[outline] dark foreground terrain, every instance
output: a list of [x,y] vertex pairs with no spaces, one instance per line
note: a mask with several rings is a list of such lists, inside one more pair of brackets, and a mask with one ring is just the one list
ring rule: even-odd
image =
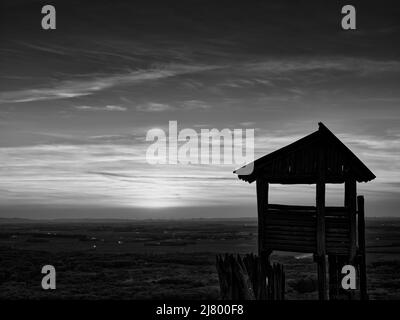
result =
[[[0,223],[0,299],[40,299],[45,298],[80,299],[218,299],[219,288],[215,265],[215,254],[220,253],[248,253],[256,251],[256,221],[251,219],[235,220],[142,221],[48,222],[10,221],[5,220]],[[367,223],[367,249],[369,294],[371,299],[400,299],[400,220],[379,219],[369,219]],[[286,298],[291,299],[317,299],[316,268],[310,255],[291,253],[275,253],[273,260],[284,263],[286,274]],[[47,264],[55,265],[57,273],[57,289],[44,291],[41,287],[41,267]]]

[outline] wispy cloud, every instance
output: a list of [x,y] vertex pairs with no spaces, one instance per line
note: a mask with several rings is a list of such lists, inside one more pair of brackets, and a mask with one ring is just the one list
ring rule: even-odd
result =
[[161,112],[174,110],[175,108],[169,104],[152,102],[148,102],[148,103],[138,105],[136,108],[138,111],[147,112]]
[[73,88],[63,87],[64,88],[44,89],[31,89],[15,91],[6,92],[0,93],[0,103],[19,103],[39,101],[74,98],[84,96],[91,94],[91,93],[77,87]]
[[77,97],[90,95],[105,89],[114,87],[119,85],[136,84],[147,81],[162,79],[184,74],[200,72],[217,68],[216,66],[168,64],[170,65],[160,66],[150,69],[133,71],[123,74],[98,76],[84,80],[65,80],[58,83],[54,83],[51,87],[45,88],[29,89],[25,89],[13,91],[8,91],[0,93],[0,103],[17,103],[37,101],[63,99],[73,98]]
[[87,111],[118,111],[120,112],[127,111],[127,108],[122,106],[112,105],[107,105],[103,107],[82,105],[84,106],[75,106],[74,108],[78,110]]
[[356,71],[365,74],[380,72],[400,72],[400,62],[396,60],[384,60],[386,61],[359,58],[345,57],[341,58],[329,57],[322,58],[308,57],[310,58],[294,59],[273,59],[251,63],[245,63],[246,70],[253,71],[287,72],[298,71],[315,71],[322,70],[331,71],[335,70],[340,71]]
[[279,92],[285,97],[289,94],[294,94],[301,95],[313,89],[316,85],[331,83],[337,85],[338,81],[346,82],[350,79],[361,79],[375,75],[381,75],[388,77],[400,74],[400,61],[396,60],[386,60],[386,61],[362,58],[348,57],[318,57],[310,56],[308,57],[270,58],[254,61],[248,61],[241,63],[232,63],[226,68],[219,72],[213,89],[234,93],[238,90],[251,90],[257,93],[263,92],[268,94]]
[[136,110],[144,112],[161,112],[177,110],[202,110],[209,109],[212,107],[204,101],[198,100],[186,100],[184,101],[179,101],[175,103],[175,105],[165,103],[151,102],[146,103],[137,105]]
[[46,45],[39,44],[35,44],[24,42],[20,42],[16,41],[15,43],[16,43],[25,47],[28,48],[36,50],[41,51],[48,53],[51,53],[61,55],[67,55],[67,49],[65,48],[56,48]]
[[209,104],[204,101],[198,100],[187,100],[182,103],[182,107],[185,109],[192,110],[198,109],[196,110],[203,109],[210,109],[211,107]]
[[[0,189],[5,191],[0,194],[0,200],[5,203],[44,203],[69,205],[74,204],[97,204],[136,207],[201,205],[205,203],[216,205],[251,204],[254,199],[254,189],[238,181],[232,173],[236,165],[147,165],[145,155],[149,143],[135,139],[135,135],[91,136],[96,143],[40,145],[25,147],[16,147],[0,148],[0,174],[2,178],[0,182]],[[377,180],[361,187],[368,193],[369,199],[377,199],[379,194],[398,194],[399,172],[399,137],[395,135],[387,137],[367,135],[343,134],[338,136],[366,163],[377,176]],[[257,130],[255,137],[256,158],[277,149],[302,137],[305,133],[279,131]],[[274,201],[280,202],[288,199],[301,202],[303,196],[311,191],[302,187],[295,190],[274,187]],[[332,196],[330,200],[341,199],[342,191]]]
[[[252,192],[243,184],[232,183],[224,187],[229,181],[236,180],[232,173],[231,167],[221,170],[221,166],[167,165],[147,165],[145,158],[147,144],[134,143],[136,144],[119,144],[47,145],[41,145],[25,147],[0,148],[0,156],[1,160],[0,173],[2,179],[0,183],[0,189],[5,191],[0,194],[0,201],[5,204],[14,202],[36,204],[41,203],[65,205],[101,205],[123,207],[159,207],[213,204],[222,204],[232,201],[228,198],[235,192],[235,200],[239,205],[245,194]],[[238,188],[239,192],[232,191]]]

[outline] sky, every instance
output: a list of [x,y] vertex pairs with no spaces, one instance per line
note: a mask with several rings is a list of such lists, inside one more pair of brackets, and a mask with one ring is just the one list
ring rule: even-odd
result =
[[[50,218],[171,218],[216,217],[256,217],[255,185],[238,180],[232,172],[238,165],[173,164],[151,165],[146,162],[146,151],[151,143],[145,139],[148,131],[157,127],[168,132],[169,121],[177,121],[178,129],[190,128],[198,132],[202,129],[255,129],[254,155],[256,159],[316,130],[320,120],[343,141],[371,170],[377,177],[373,182],[358,184],[359,193],[366,196],[366,216],[400,216],[400,108],[400,8],[394,1],[353,1],[356,11],[357,30],[343,31],[340,26],[342,2],[284,1],[187,1],[68,1],[4,0],[0,7],[0,217]],[[275,203],[310,204],[315,203],[315,187],[272,185],[269,200]],[[52,3],[56,9],[56,30],[42,30],[41,6]],[[327,204],[343,204],[343,186],[328,186]]]

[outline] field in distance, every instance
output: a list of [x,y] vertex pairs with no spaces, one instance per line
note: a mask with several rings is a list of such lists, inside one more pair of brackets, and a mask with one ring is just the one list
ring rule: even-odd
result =
[[[49,221],[39,222],[19,220],[0,220],[0,299],[68,299],[217,299],[219,294],[218,278],[215,267],[215,254],[220,253],[244,253],[256,252],[257,223],[255,219],[204,219],[198,220],[95,221]],[[367,242],[368,282],[370,299],[400,299],[400,280],[396,275],[400,274],[400,219],[367,219]],[[273,255],[273,260],[284,264],[286,273],[286,299],[317,299],[316,267],[311,255],[278,252]],[[57,273],[57,290],[41,290],[41,267],[47,264],[55,265]]]

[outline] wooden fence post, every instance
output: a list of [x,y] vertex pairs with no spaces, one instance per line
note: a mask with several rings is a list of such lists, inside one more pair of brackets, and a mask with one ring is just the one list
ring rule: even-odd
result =
[[236,257],[230,254],[226,254],[225,256],[217,255],[216,260],[216,265],[219,278],[220,288],[220,298],[223,300],[283,300],[285,291],[285,278],[283,266],[279,264],[275,264],[267,271],[268,279],[268,285],[266,282],[266,275],[262,266],[263,262],[261,258],[252,254],[248,254],[242,259],[238,254]]

